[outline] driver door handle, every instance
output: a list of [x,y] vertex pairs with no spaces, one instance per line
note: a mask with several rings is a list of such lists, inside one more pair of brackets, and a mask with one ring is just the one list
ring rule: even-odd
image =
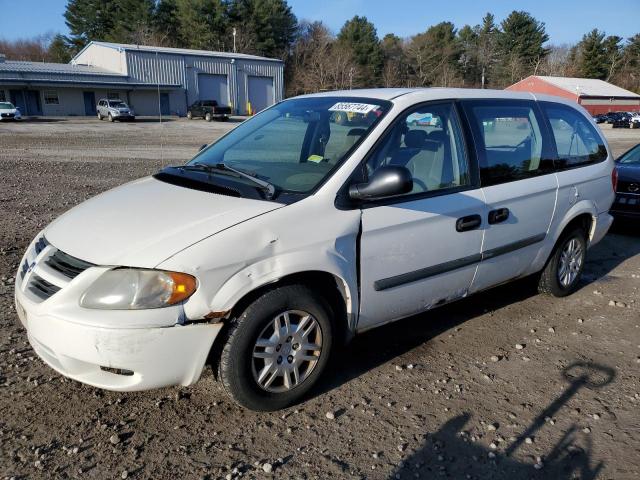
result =
[[510,212],[508,208],[500,208],[498,209],[492,210],[489,212],[488,219],[489,224],[495,224],[500,223],[505,221],[509,218]]
[[456,231],[463,232],[473,230],[477,228],[481,225],[482,221],[481,216],[476,214],[458,218],[456,224]]

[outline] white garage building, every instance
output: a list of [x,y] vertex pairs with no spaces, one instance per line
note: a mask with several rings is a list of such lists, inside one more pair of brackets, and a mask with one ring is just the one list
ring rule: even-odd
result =
[[0,101],[7,100],[19,106],[24,115],[94,115],[98,98],[119,98],[128,102],[138,115],[185,115],[189,104],[199,100],[216,100],[221,104],[231,105],[233,113],[244,115],[254,113],[283,99],[283,61],[244,54],[120,44],[94,41],[90,43],[67,64],[9,61],[0,56]]

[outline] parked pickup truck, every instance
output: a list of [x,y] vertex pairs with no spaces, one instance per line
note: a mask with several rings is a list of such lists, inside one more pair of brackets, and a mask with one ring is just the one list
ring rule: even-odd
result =
[[219,105],[216,100],[202,100],[194,103],[190,106],[187,112],[187,118],[191,119],[195,117],[201,117],[210,122],[213,119],[217,119],[223,121],[227,121],[231,112],[231,108],[228,106]]

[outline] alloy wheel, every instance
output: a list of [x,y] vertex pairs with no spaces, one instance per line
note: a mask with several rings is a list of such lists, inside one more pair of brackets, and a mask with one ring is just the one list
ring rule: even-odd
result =
[[254,379],[261,389],[274,393],[286,392],[303,383],[309,376],[317,365],[321,355],[323,338],[320,325],[313,315],[299,310],[288,310],[277,315],[268,323],[258,336],[252,352],[252,368]]
[[567,288],[575,282],[581,270],[583,262],[583,249],[581,244],[577,238],[571,238],[564,246],[561,252],[558,265],[558,280],[562,287]]

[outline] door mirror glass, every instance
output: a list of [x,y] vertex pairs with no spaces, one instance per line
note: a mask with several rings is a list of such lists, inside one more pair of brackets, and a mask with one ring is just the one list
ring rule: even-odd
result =
[[413,181],[411,172],[407,168],[400,166],[384,166],[377,169],[372,175],[368,182],[355,184],[351,185],[349,189],[349,197],[355,200],[370,200],[404,194],[410,192],[413,188]]

